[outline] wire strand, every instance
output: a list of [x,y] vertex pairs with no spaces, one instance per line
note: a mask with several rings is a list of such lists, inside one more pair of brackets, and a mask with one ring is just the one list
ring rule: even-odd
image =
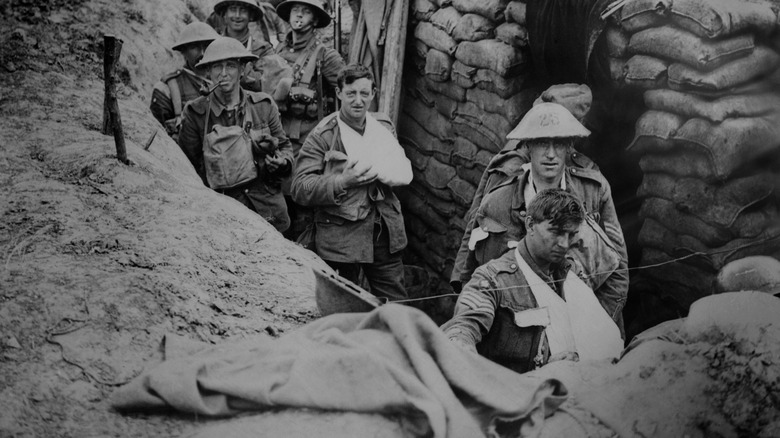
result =
[[[654,268],[674,263],[677,263],[696,256],[710,256],[728,252],[732,252],[758,245],[775,240],[780,239],[780,234],[772,237],[767,238],[757,241],[748,243],[732,248],[707,252],[699,251],[669,260],[652,264],[629,268],[617,269],[614,271],[593,273],[589,275],[585,275],[580,279],[585,279],[617,271],[636,271],[646,269]],[[397,300],[389,301],[393,303],[402,303],[422,301],[460,295],[456,293],[447,293],[444,294],[422,297]],[[485,288],[479,290],[486,291],[490,291],[501,292],[510,290],[530,288],[536,286],[541,285],[541,283],[518,285],[501,288]],[[544,283],[549,284],[562,283],[566,279],[559,279]]]

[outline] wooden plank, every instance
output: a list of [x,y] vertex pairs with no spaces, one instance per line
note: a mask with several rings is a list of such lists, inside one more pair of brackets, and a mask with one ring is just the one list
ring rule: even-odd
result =
[[126,149],[121,119],[119,111],[116,93],[115,78],[116,65],[120,55],[123,41],[110,34],[104,36],[104,71],[105,93],[105,109],[104,116],[108,114],[104,123],[104,131],[110,130],[113,134],[115,142],[118,160],[125,164],[129,164],[127,157]]
[[401,84],[405,51],[409,9],[409,0],[394,0],[393,5],[388,21],[381,80],[379,94],[380,100],[378,110],[388,115],[397,127],[401,96]]

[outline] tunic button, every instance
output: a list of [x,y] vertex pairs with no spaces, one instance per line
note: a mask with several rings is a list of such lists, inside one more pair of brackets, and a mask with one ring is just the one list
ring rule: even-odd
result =
[[513,269],[517,269],[517,265],[513,263],[513,264],[510,265],[510,268]]
[[480,280],[479,286],[480,288],[485,289],[489,288],[490,286],[489,282],[486,280],[482,280],[481,282]]
[[572,153],[572,157],[575,158],[577,157],[577,153]]
[[244,189],[244,192],[247,193],[248,193],[249,190],[248,189]]
[[293,47],[292,49],[291,47],[290,52],[293,53],[294,51]]
[[521,217],[525,217],[527,214],[527,212],[525,211],[521,211],[520,214]]
[[576,173],[576,169],[571,169],[571,173]]

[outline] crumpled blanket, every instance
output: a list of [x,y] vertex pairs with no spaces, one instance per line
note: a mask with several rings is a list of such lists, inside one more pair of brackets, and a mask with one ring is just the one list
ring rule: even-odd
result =
[[369,313],[337,314],[320,319],[278,339],[260,337],[205,348],[195,353],[168,358],[113,393],[112,404],[119,411],[169,407],[181,411],[213,416],[226,416],[274,407],[289,407],[403,415],[410,419],[410,433],[446,437],[502,436],[497,430],[513,432],[513,436],[533,436],[566,397],[566,390],[558,380],[517,374],[473,353],[461,349],[450,342],[436,324],[419,310],[389,303]]

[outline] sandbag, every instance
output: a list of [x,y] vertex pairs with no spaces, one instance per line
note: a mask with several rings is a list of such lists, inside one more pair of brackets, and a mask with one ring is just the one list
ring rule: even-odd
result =
[[423,172],[426,170],[428,162],[428,156],[422,153],[419,146],[409,139],[404,138],[399,142],[404,149],[405,154],[410,161],[413,168],[413,170],[417,170]]
[[729,227],[720,227],[709,223],[694,214],[682,212],[674,206],[673,202],[655,197],[644,199],[638,215],[643,218],[652,218],[679,234],[686,234],[696,238],[709,247],[721,246],[736,238],[754,238],[762,232],[769,226],[779,220],[776,207],[770,203],[759,208],[747,210],[738,215]]
[[475,42],[465,41],[459,44],[455,53],[455,57],[460,61],[467,65],[491,70],[503,77],[513,76],[519,74],[522,70],[526,62],[526,58],[521,51],[498,41],[494,40],[483,40]]
[[701,218],[709,224],[726,228],[731,227],[735,222],[739,214],[748,209],[768,200],[773,195],[775,184],[772,179],[775,175],[768,172],[763,172],[749,176],[730,180],[724,183],[710,184],[696,178],[682,178],[660,173],[648,173],[643,176],[643,180],[637,191],[637,197],[656,197],[671,201],[678,210],[691,213]]
[[711,100],[703,98],[697,95],[668,89],[660,89],[656,90],[649,90],[644,93],[644,101],[647,107],[655,110],[671,112],[690,118],[698,117],[707,119],[714,122],[721,122],[728,118],[765,116],[780,110],[780,92],[733,95],[729,95]]
[[650,28],[636,33],[631,36],[628,48],[631,53],[650,55],[660,58],[669,59],[684,63],[698,70],[709,71],[724,64],[729,61],[745,56],[752,52],[755,47],[753,34],[746,34],[719,40],[704,39],[698,36],[675,27],[668,25],[660,27]]
[[454,142],[452,148],[452,163],[457,167],[474,167],[476,156],[480,149],[472,142],[465,138],[461,137],[457,137]]
[[452,6],[440,9],[431,16],[430,21],[436,27],[444,31],[449,35],[452,35],[452,31],[460,20],[462,15]]
[[425,183],[436,189],[446,189],[448,184],[455,176],[455,169],[451,166],[441,162],[433,157],[431,157],[428,162],[426,175],[425,179]]
[[457,102],[441,94],[437,93],[430,89],[429,84],[450,84],[427,80],[420,83],[415,88],[407,90],[414,98],[418,99],[427,106],[433,106],[441,114],[448,119],[452,117],[454,112],[457,108]]
[[667,70],[669,62],[658,58],[645,55],[634,55],[626,63],[625,68],[624,81],[626,85],[639,88],[646,89],[665,88],[667,85]]
[[476,85],[472,79],[475,75],[478,69],[475,67],[468,66],[457,60],[455,60],[452,67],[451,78],[456,85],[465,89],[470,89]]
[[465,102],[460,104],[457,112],[455,116],[452,120],[452,128],[456,135],[462,136],[470,140],[480,148],[496,152],[500,151],[505,141],[505,136],[512,128],[507,121],[500,116],[480,111],[473,103]]
[[578,121],[582,121],[586,116],[590,110],[593,99],[593,95],[589,87],[585,84],[577,84],[570,83],[566,84],[554,84],[547,89],[534,101],[533,106],[543,102],[550,102],[559,104],[565,107]]
[[630,39],[630,35],[618,26],[606,26],[605,31],[606,45],[609,57],[617,58],[621,58],[627,55],[627,51]]
[[431,80],[441,82],[449,81],[453,59],[452,57],[436,49],[430,49],[427,54],[426,58],[425,73],[426,77]]
[[672,20],[677,25],[704,38],[720,38],[748,30],[765,35],[772,33],[777,25],[776,3],[762,1],[708,0],[674,0],[670,15]]
[[486,18],[480,15],[468,13],[463,15],[452,30],[452,36],[457,42],[466,41],[478,41],[493,38],[494,32],[494,24]]
[[416,20],[421,21],[429,21],[432,14],[436,12],[440,8],[436,3],[429,0],[413,0],[412,7],[413,16]]
[[452,82],[444,82],[426,81],[426,88],[437,93],[459,102],[466,100],[466,89],[463,88]]
[[716,287],[719,292],[738,291],[758,291],[767,292],[776,296],[780,291],[780,261],[776,258],[761,255],[757,255],[737,259],[725,266],[718,274]]
[[454,200],[462,207],[469,208],[476,192],[476,187],[475,185],[456,176],[446,185],[452,192]]
[[503,77],[494,71],[489,69],[478,69],[474,76],[473,80],[477,87],[495,94],[502,98],[507,98],[519,92],[524,84],[525,76],[521,75],[511,78],[507,78]]
[[523,48],[528,46],[528,34],[526,28],[516,23],[504,23],[495,28],[495,39],[516,48]]
[[507,98],[501,98],[494,94],[478,88],[466,90],[466,100],[473,103],[483,111],[502,115],[509,123],[512,126],[516,125],[533,104],[534,92],[531,90],[522,91]]
[[524,2],[515,0],[508,3],[504,11],[504,17],[506,22],[515,23],[522,25],[526,25],[526,5]]
[[659,173],[666,173],[681,177],[689,177],[698,178],[708,182],[713,182],[719,180],[714,174],[707,157],[702,153],[684,149],[675,149],[670,151],[661,153],[656,152],[643,154],[639,161],[639,166],[644,173],[658,172]]
[[760,78],[777,69],[780,64],[780,54],[765,46],[757,46],[749,55],[732,61],[708,72],[700,71],[681,63],[672,63],[668,69],[668,80],[670,88],[681,91],[692,90],[725,90]]
[[672,138],[675,132],[682,126],[686,119],[678,114],[667,111],[662,111],[650,110],[642,114],[636,122],[635,134],[634,138],[627,148],[627,150],[637,154],[655,153],[672,150],[675,148]]
[[[434,156],[438,157],[440,161],[449,161],[453,150],[453,139],[448,139],[442,140],[434,136],[421,127],[421,125],[408,114],[402,113],[399,119],[399,138],[404,140],[404,144],[408,144],[414,146],[420,152],[428,156]],[[433,108],[430,109],[435,112]]]
[[507,0],[452,0],[452,5],[458,10],[463,13],[474,13],[485,17],[495,22],[501,22],[504,18],[504,11],[509,1]]
[[423,127],[425,131],[441,140],[452,141],[454,136],[450,131],[450,122],[434,108],[432,103],[426,104],[417,99],[407,99],[403,107],[403,112],[408,115]]
[[716,124],[701,118],[690,119],[677,130],[673,136],[675,142],[700,150],[708,156],[714,175],[721,179],[726,179],[735,171],[768,153],[775,150],[780,142],[780,120],[779,113],[773,113],[768,116],[726,119],[722,123]]
[[457,47],[457,42],[444,31],[436,27],[432,24],[428,22],[420,22],[415,28],[414,35],[415,37],[425,43],[428,47],[433,48],[448,54],[454,54]]
[[656,289],[673,299],[681,308],[686,309],[698,299],[711,294],[716,273],[712,270],[693,265],[686,260],[678,261],[674,257],[654,248],[643,248],[640,265],[650,267],[641,271],[645,282],[652,278],[656,284]]
[[430,48],[425,43],[418,39],[415,39],[413,43],[413,54],[423,59],[425,59]]
[[672,5],[672,0],[634,0],[626,3],[616,15],[617,20],[620,24],[622,28],[630,34],[640,31],[647,28],[660,26],[668,20],[668,14]]

